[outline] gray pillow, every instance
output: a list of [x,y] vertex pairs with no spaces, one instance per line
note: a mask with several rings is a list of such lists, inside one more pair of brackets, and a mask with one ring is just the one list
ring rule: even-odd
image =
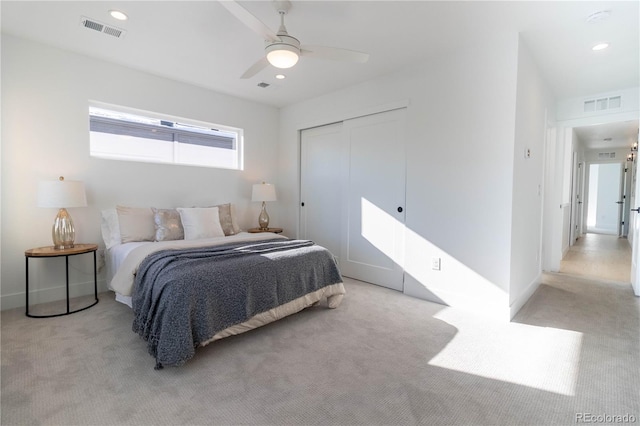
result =
[[234,227],[231,209],[231,204],[229,203],[227,204],[217,205],[219,213],[219,219],[221,227],[226,237],[227,236],[236,234]]
[[175,209],[160,209],[152,208],[154,216],[155,234],[155,241],[160,241],[179,240],[184,239],[184,231],[179,212]]

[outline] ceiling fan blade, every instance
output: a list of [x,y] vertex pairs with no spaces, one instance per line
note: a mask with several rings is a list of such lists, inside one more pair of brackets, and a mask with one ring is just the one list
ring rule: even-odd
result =
[[301,47],[301,55],[303,56],[340,61],[362,63],[364,63],[368,61],[370,54],[346,49],[328,47],[322,46],[306,45]]
[[270,65],[266,57],[263,57],[249,68],[241,77],[241,79],[247,79],[252,77],[262,70],[263,69]]
[[241,5],[235,1],[231,0],[219,0],[219,3],[229,11],[233,15],[244,24],[259,35],[263,37],[264,40],[273,41],[279,41],[278,35]]

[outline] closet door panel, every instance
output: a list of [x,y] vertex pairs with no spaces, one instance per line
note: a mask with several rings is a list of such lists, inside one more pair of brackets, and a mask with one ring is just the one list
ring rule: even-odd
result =
[[301,177],[300,238],[309,239],[326,248],[339,258],[340,254],[342,225],[342,215],[341,211],[344,163],[348,154],[343,142],[342,123],[338,123],[301,131]]
[[405,108],[348,120],[344,122],[301,131],[301,182],[300,237],[312,240],[328,249],[339,258],[342,275],[402,291],[403,284],[405,200],[405,145],[404,140]]
[[346,231],[343,235],[341,268],[344,275],[398,290],[403,290],[404,234],[405,206],[405,150],[404,146],[405,110],[401,109],[345,121],[343,130],[349,150],[348,161],[348,173],[344,198],[343,223],[346,223]]

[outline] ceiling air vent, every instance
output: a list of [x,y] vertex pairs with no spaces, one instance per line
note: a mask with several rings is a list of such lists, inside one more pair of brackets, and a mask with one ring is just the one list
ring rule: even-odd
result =
[[270,84],[265,82],[261,82],[257,84],[257,86],[262,88],[266,88],[270,86]]
[[82,16],[80,23],[83,27],[103,33],[117,38],[121,38],[125,35],[126,31],[112,26],[109,26],[96,20],[95,20]]

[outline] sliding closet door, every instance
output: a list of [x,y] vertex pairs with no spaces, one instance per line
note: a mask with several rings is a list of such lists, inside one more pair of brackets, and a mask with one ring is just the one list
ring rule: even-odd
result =
[[343,275],[402,291],[403,289],[404,233],[405,211],[405,144],[404,140],[405,118],[405,108],[345,121],[342,126],[346,144],[349,148],[348,161],[348,175],[345,184],[343,211],[343,223],[347,224],[343,235],[340,264]]
[[300,219],[300,238],[309,239],[326,248],[339,258],[341,245],[342,219],[341,207],[343,195],[341,190],[343,186],[345,162],[347,158],[347,148],[343,142],[342,129],[342,122],[302,131],[301,136],[301,196]]

